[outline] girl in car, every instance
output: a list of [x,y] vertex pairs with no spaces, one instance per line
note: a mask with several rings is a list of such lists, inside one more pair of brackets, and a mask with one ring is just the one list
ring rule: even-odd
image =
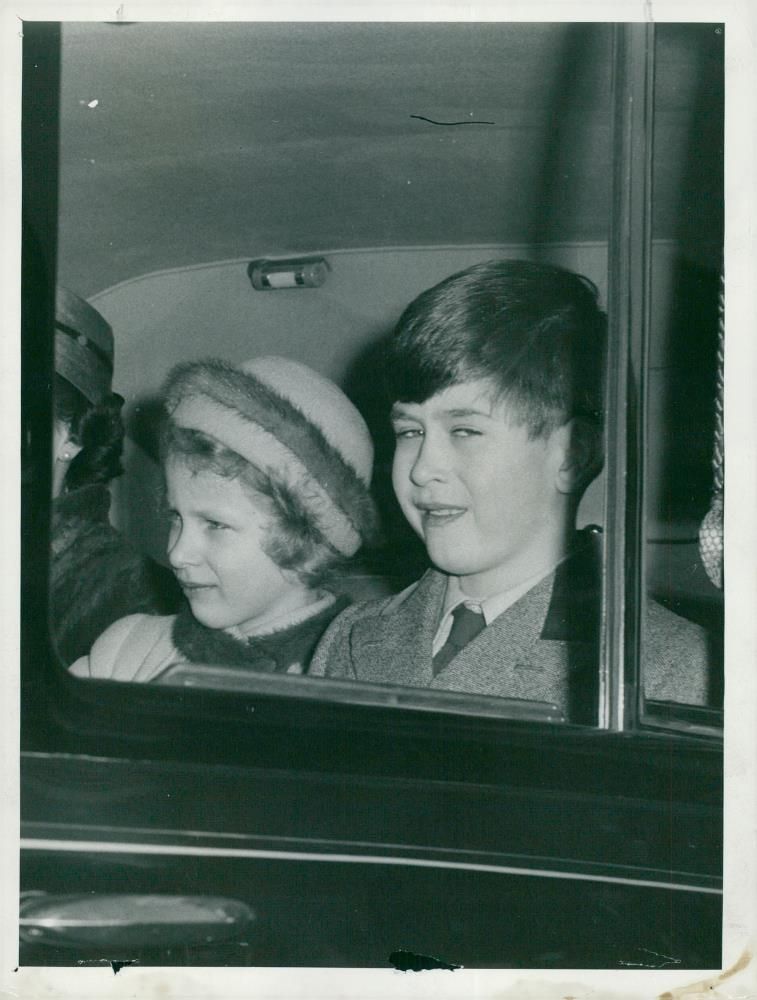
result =
[[73,292],[59,286],[56,295],[54,418],[52,477],[53,511],[51,538],[50,595],[52,634],[60,655],[67,664],[88,651],[96,637],[113,622],[131,612],[165,613],[179,605],[180,595],[170,573],[138,552],[112,527],[109,520],[110,496],[108,485],[122,471],[120,462],[124,432],[120,414],[124,399],[111,390],[114,350],[112,329],[99,312]]
[[162,433],[162,454],[169,518],[168,559],[187,602],[178,614],[161,618],[134,614],[112,625],[71,669],[78,676],[141,681],[151,681],[172,665],[184,662],[211,663],[270,672],[304,673],[321,634],[348,601],[336,598],[327,585],[337,569],[375,532],[376,514],[369,492],[373,453],[369,432],[360,414],[337,386],[301,363],[269,356],[236,367],[217,359],[180,365],[169,376],[163,391],[168,419]]

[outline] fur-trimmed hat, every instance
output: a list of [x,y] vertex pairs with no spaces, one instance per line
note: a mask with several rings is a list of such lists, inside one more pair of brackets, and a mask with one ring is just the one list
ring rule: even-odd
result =
[[110,394],[113,374],[114,348],[113,332],[111,327],[98,311],[78,295],[59,285],[56,290],[55,339],[55,371],[64,378],[92,403],[97,404]]
[[182,364],[173,369],[164,385],[164,400],[169,419],[178,426],[197,430],[217,441],[293,491],[314,518],[315,523],[328,543],[342,555],[350,556],[375,535],[377,515],[369,490],[373,459],[373,445],[368,428],[357,409],[334,383],[299,362],[273,356],[254,359],[237,366],[216,358]]

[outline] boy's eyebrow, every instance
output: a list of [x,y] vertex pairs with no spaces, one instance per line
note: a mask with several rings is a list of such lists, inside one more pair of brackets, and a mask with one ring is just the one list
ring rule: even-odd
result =
[[[476,416],[491,417],[491,411],[487,409],[475,407],[455,407],[439,411],[441,415],[446,417],[461,418]],[[416,419],[411,412],[409,412],[403,408],[402,404],[394,404],[389,415],[391,419]]]
[[477,416],[491,417],[491,411],[473,407],[466,407],[464,408],[454,408],[442,411],[444,415],[458,418],[462,417]]
[[401,403],[396,403],[391,406],[390,417],[391,420],[403,418],[412,419],[412,414],[407,412]]

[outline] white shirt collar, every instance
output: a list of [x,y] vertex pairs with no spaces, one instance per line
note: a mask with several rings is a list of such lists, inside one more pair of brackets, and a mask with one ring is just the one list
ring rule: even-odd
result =
[[473,610],[483,614],[485,625],[488,626],[541,580],[553,572],[556,568],[567,556],[546,570],[540,570],[514,587],[498,592],[480,600],[469,597],[461,590],[459,578],[455,576],[448,576],[441,617],[432,646],[432,656],[436,655],[445,643],[452,625],[452,613],[459,604],[463,604]]

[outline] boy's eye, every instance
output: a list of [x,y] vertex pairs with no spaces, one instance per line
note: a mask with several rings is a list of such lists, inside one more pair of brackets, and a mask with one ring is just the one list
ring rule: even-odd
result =
[[418,427],[394,426],[394,433],[396,439],[409,439],[415,437],[422,436],[422,430]]
[[465,426],[451,428],[451,434],[456,437],[462,437],[481,436],[483,432],[477,428]]
[[229,526],[219,521],[207,518],[205,519],[206,527],[210,530],[220,530],[225,529]]

